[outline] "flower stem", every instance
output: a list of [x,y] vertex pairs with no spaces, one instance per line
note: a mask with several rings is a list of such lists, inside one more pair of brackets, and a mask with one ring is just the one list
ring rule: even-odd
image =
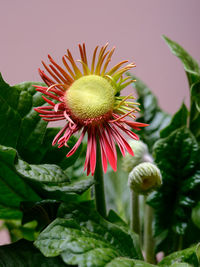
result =
[[139,195],[135,192],[132,190],[131,191],[131,228],[135,233],[140,234],[140,227],[139,210]]
[[105,219],[106,215],[106,207],[105,198],[104,185],[104,181],[102,165],[101,158],[101,154],[99,140],[97,140],[97,149],[96,156],[97,154],[96,163],[96,167],[94,175],[95,184],[94,185],[94,189],[96,208],[97,210]]
[[[146,204],[145,206],[144,223],[144,249],[146,261],[150,263],[155,263],[155,245],[154,241],[152,228],[153,216],[153,210],[150,206]],[[145,201],[146,203],[146,199],[145,197]]]

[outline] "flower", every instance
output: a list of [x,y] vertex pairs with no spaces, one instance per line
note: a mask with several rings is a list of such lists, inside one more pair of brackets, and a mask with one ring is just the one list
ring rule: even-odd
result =
[[[99,54],[98,52],[98,46],[95,48],[90,68],[87,60],[85,44],[79,46],[81,60],[77,60],[82,64],[82,72],[74,60],[69,49],[62,59],[65,69],[57,64],[49,54],[48,57],[50,61],[49,67],[42,61],[44,67],[51,77],[50,79],[43,71],[39,69],[39,74],[48,87],[40,86],[35,86],[36,90],[44,94],[42,97],[49,104],[46,106],[40,106],[35,109],[45,121],[51,121],[66,120],[66,124],[58,133],[53,140],[52,145],[58,144],[59,148],[67,145],[69,138],[77,132],[81,131],[80,137],[72,149],[68,152],[67,157],[73,155],[81,143],[87,132],[88,138],[85,164],[83,170],[87,169],[87,175],[91,174],[94,175],[96,163],[96,158],[97,140],[99,140],[102,162],[102,166],[105,173],[107,169],[107,160],[115,172],[117,168],[117,153],[115,143],[117,144],[124,157],[126,149],[133,157],[133,151],[121,132],[125,133],[130,137],[137,140],[138,136],[128,128],[130,127],[136,130],[140,130],[140,127],[144,127],[148,125],[146,124],[135,122],[135,116],[133,113],[139,110],[137,104],[130,100],[134,99],[133,95],[124,96],[120,96],[120,91],[134,81],[129,77],[124,78],[123,74],[135,66],[134,62],[121,67],[129,61],[126,60],[119,63],[107,71],[107,67],[115,49],[114,46],[110,51],[106,51],[108,44],[100,48]],[[126,118],[132,118],[132,120]]]
[[152,163],[148,162],[144,162],[142,163],[141,163],[135,167],[133,169],[129,174],[128,183],[129,187],[136,193],[145,195],[155,190],[162,185],[162,178],[161,173],[157,166]]
[[147,145],[141,141],[135,140],[129,140],[129,142],[128,142],[131,148],[134,149],[134,156],[133,158],[130,154],[126,153],[123,159],[122,164],[123,170],[129,173],[130,172],[131,172],[134,167],[143,162],[153,162],[153,160],[150,154],[149,153]]

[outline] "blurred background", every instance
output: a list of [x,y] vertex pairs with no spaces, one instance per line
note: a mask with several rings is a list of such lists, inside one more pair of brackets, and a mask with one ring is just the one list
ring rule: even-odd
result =
[[[120,0],[87,0],[81,1],[73,0],[36,0],[32,1],[22,0],[15,1],[9,0],[1,0],[0,17],[1,32],[0,37],[0,70],[5,81],[11,85],[25,81],[41,81],[37,71],[38,67],[42,67],[41,60],[48,62],[47,57],[49,53],[59,64],[68,47],[73,54],[75,59],[79,58],[77,44],[85,42],[89,58],[96,45],[103,45],[107,42],[117,48],[110,66],[125,59],[136,62],[137,67],[131,71],[143,80],[152,90],[159,100],[160,106],[166,111],[172,114],[179,108],[183,100],[189,103],[187,80],[182,65],[178,59],[172,55],[167,46],[160,35],[164,34],[181,45],[195,58],[200,62],[200,18],[199,14],[200,6],[200,0],[170,0],[166,1],[156,0]],[[10,242],[5,232],[0,232],[0,244]],[[126,91],[132,92],[131,85]]]

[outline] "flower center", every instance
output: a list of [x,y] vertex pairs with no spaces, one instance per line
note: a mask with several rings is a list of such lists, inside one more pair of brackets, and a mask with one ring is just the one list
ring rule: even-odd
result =
[[114,89],[108,81],[104,78],[100,76],[96,75],[88,75],[80,78],[74,82],[66,92],[65,97],[65,102],[70,111],[76,118],[81,119],[91,119],[100,117],[113,110],[114,103],[115,99],[115,93]]

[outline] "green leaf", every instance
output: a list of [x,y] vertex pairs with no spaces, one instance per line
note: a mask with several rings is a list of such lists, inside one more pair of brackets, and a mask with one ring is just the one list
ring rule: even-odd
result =
[[200,82],[196,82],[198,83],[194,83],[191,87],[191,102],[190,119],[190,126],[189,124],[190,129],[196,138],[199,143],[200,143]]
[[193,208],[192,213],[192,220],[197,227],[200,228],[200,202],[198,202],[198,204]]
[[167,37],[163,35],[163,38],[169,47],[172,53],[180,59],[184,66],[189,82],[190,86],[197,81],[199,81],[200,79],[200,69],[198,64],[196,60],[191,57],[188,52],[183,49],[179,44],[171,40]]
[[17,156],[16,154],[16,150],[12,148],[5,147],[0,145],[0,219],[20,219],[22,215],[21,211],[19,210],[20,202],[25,201],[39,201],[40,197],[26,184],[19,174],[15,171],[14,166],[15,161]]
[[81,194],[90,188],[94,183],[94,179],[91,177],[84,177],[86,176],[75,178],[69,179],[66,172],[62,170],[59,166],[51,164],[32,165],[19,159],[15,166],[18,173],[23,177],[25,181],[29,183],[39,195],[43,198],[47,198],[66,201],[71,200],[77,200],[77,194]]
[[73,155],[68,158],[66,156],[69,151],[70,151],[77,141],[77,138],[73,136],[69,139],[68,143],[68,147],[66,147],[58,148],[57,145],[53,146],[52,147],[52,142],[57,133],[60,131],[60,128],[47,128],[44,136],[43,141],[39,147],[38,145],[37,150],[35,150],[31,155],[31,157],[29,161],[30,163],[39,164],[55,164],[59,165],[62,169],[65,169],[74,164],[79,156],[82,150],[82,143],[77,150]]
[[143,261],[130,259],[121,257],[117,258],[113,260],[104,266],[107,267],[152,267],[157,265],[153,265]]
[[176,262],[173,264],[169,266],[172,267],[191,267],[193,266],[187,263],[182,263]]
[[[180,264],[183,263],[188,263],[189,265],[190,266],[194,267],[198,267],[199,265],[199,264],[196,252],[197,252],[197,246],[193,246],[193,247],[185,249],[181,251],[176,252],[171,254],[166,257],[161,261],[160,261],[158,265],[161,266],[165,267],[172,266],[178,266],[183,267],[185,266]],[[175,263],[179,264],[181,265],[176,265]]]
[[159,106],[156,98],[148,87],[140,80],[136,77],[132,75],[128,74],[130,76],[134,79],[136,79],[136,81],[133,85],[137,92],[138,96],[137,102],[140,103],[140,116],[138,117],[138,121],[141,122],[149,124],[149,126],[147,127],[142,128],[138,133],[142,141],[143,140],[148,146],[150,151],[152,151],[152,148],[154,144],[159,138],[159,132],[169,124],[171,117],[170,115],[163,111],[161,109]]
[[45,131],[47,124],[45,121],[43,121],[33,109],[33,107],[44,105],[44,101],[41,96],[41,93],[36,91],[32,84],[40,84],[42,83],[27,82],[13,86],[9,86],[8,84],[3,81],[1,74],[0,76],[0,139],[0,144],[12,147],[17,149],[22,157],[29,160],[29,154],[33,152],[42,142]]
[[[92,266],[102,267],[120,257],[126,257],[126,261],[131,258],[134,259],[142,259],[142,255],[139,246],[138,236],[131,231],[128,227],[119,226],[111,223],[102,218],[95,210],[90,203],[84,203],[78,206],[74,205],[62,205],[60,208],[59,217],[46,228],[38,237],[34,244],[38,247],[45,256],[50,257],[54,257],[60,255],[65,263],[70,264],[77,264],[81,267]],[[122,266],[128,266],[125,262]]]
[[173,131],[178,129],[179,128],[183,126],[186,126],[187,124],[188,111],[187,108],[184,103],[183,103],[179,110],[178,110],[172,118],[170,124],[160,132],[161,139],[162,138],[164,138],[170,135]]
[[26,82],[12,86],[10,86],[5,82],[0,73],[0,144],[11,147],[16,148],[20,156],[29,163],[37,164],[42,163],[51,163],[60,165],[64,169],[74,164],[79,155],[81,150],[81,145],[71,158],[66,158],[66,155],[75,144],[78,138],[73,137],[68,141],[69,148],[65,147],[58,149],[57,146],[52,147],[52,141],[60,129],[58,128],[46,128],[47,124],[38,114],[34,109],[34,107],[42,106],[47,104],[42,98],[42,94],[36,91],[32,85],[44,85],[43,83],[31,82]]
[[27,241],[22,239],[22,240],[12,244],[3,246],[0,246],[0,266],[3,267],[15,266],[20,267],[34,267],[38,266],[47,267],[63,267],[67,266],[59,257],[51,258],[47,258],[42,255],[39,250],[38,250],[33,246],[32,242]]
[[190,129],[197,139],[198,142],[200,142],[200,99],[200,69],[198,64],[196,60],[191,57],[188,52],[183,49],[180,45],[166,37],[167,36],[163,36],[164,39],[170,48],[173,54],[177,56],[181,61],[183,63],[186,74],[188,78],[190,89],[191,98],[191,102],[190,107],[191,105],[190,114]]
[[157,236],[165,232],[165,235],[163,239],[163,245],[162,249],[167,253],[174,250],[177,244],[175,242],[179,235],[184,235],[191,215],[191,210],[199,198],[198,190],[200,189],[200,174],[199,147],[195,138],[187,128],[183,127],[175,131],[173,131],[171,135],[158,141],[155,145],[154,150],[155,161],[161,171],[163,180],[163,184],[158,191],[150,195],[148,203],[155,209],[155,233]]

